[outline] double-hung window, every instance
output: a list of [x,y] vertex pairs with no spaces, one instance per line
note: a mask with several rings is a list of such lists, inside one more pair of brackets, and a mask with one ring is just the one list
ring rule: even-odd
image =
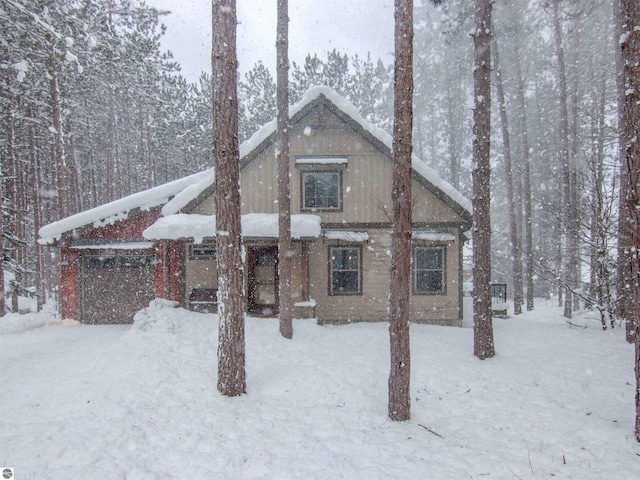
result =
[[329,247],[330,263],[330,282],[329,287],[331,295],[356,295],[361,293],[361,247]]
[[314,211],[317,210],[333,210],[337,211],[341,210],[341,171],[302,171],[302,209]]
[[415,294],[440,294],[445,292],[445,247],[417,246],[414,249],[413,276],[413,290]]

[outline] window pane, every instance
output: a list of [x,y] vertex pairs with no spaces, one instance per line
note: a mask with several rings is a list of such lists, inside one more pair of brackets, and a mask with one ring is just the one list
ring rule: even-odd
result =
[[441,271],[420,271],[416,273],[416,290],[419,292],[440,292],[443,290],[442,273]]
[[332,251],[332,268],[335,270],[359,270],[359,249],[355,248],[334,248]]
[[256,259],[255,260],[256,266],[275,266],[276,258],[276,254],[270,253],[260,253],[256,255]]
[[314,173],[307,173],[303,174],[304,184],[304,208],[339,208],[339,173],[335,172],[316,172]]
[[97,257],[90,256],[85,258],[85,266],[89,269],[113,269],[117,267],[117,259],[115,256]]
[[417,269],[442,269],[442,249],[426,249],[420,248],[416,249],[417,263]]
[[336,247],[330,249],[331,255],[331,292],[335,294],[346,293],[360,293],[360,250],[357,248],[342,248]]
[[414,277],[414,287],[416,293],[439,293],[444,292],[444,248],[438,247],[427,248],[425,247],[419,247],[414,250],[415,254]]
[[333,271],[333,282],[332,289],[333,293],[359,293],[358,282],[359,272],[355,271]]

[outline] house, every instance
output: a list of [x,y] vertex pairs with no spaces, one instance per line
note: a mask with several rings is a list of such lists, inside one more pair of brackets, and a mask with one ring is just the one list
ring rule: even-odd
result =
[[[291,109],[290,154],[293,257],[293,295],[298,318],[315,317],[320,324],[386,320],[389,285],[392,197],[392,139],[388,134],[366,122],[352,105],[327,87],[314,87]],[[207,311],[215,309],[217,289],[213,170],[208,170],[74,215],[41,228],[40,243],[59,246],[61,255],[61,282],[62,316],[90,323],[131,321],[134,313],[157,297],[173,300],[188,309]],[[413,322],[460,325],[462,317],[463,272],[462,253],[465,232],[471,228],[471,203],[422,161],[413,156],[413,190],[412,275],[410,317]],[[251,314],[270,316],[278,313],[277,223],[278,217],[274,119],[240,146],[242,223],[247,311]]]

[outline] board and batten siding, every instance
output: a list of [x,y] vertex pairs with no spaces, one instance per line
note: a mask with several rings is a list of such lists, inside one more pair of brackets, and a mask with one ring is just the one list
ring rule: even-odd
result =
[[[389,270],[391,261],[390,254],[391,233],[389,229],[369,229],[369,240],[361,243],[325,239],[312,244],[309,257],[310,271],[314,273],[310,279],[310,297],[316,300],[316,313],[319,323],[342,323],[385,320],[388,316],[387,310],[390,275]],[[446,245],[446,291],[442,294],[417,295],[412,293],[410,303],[410,318],[412,322],[436,324],[460,325],[460,313],[459,250],[457,241],[442,243],[420,243],[427,245]],[[362,248],[362,293],[358,295],[330,295],[329,290],[329,246],[356,246]],[[457,228],[450,231],[457,236]]]

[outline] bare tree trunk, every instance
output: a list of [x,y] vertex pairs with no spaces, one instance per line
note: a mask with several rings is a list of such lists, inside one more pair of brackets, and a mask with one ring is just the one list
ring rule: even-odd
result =
[[563,259],[561,282],[564,288],[564,316],[572,319],[573,303],[572,293],[570,289],[572,273],[572,256],[569,250],[571,246],[571,228],[572,220],[571,215],[572,211],[571,204],[572,200],[571,189],[571,161],[569,147],[568,103],[567,94],[567,82],[565,60],[559,9],[560,0],[554,0],[552,4],[555,46],[558,65],[558,77],[560,101],[559,124],[560,159],[562,167],[562,198],[563,202],[561,206],[563,213],[562,229],[564,233],[563,238],[564,251],[562,255]]
[[514,188],[514,176],[513,172],[509,129],[508,124],[506,104],[504,92],[504,87],[499,58],[498,43],[494,41],[493,50],[493,55],[495,64],[496,84],[501,122],[501,129],[504,147],[504,154],[505,170],[507,193],[507,204],[509,220],[510,240],[512,263],[512,276],[514,300],[514,315],[522,314],[523,296],[522,267],[522,241],[518,226]]
[[[623,134],[625,101],[625,88],[624,69],[621,48],[616,48],[615,60],[618,74],[616,80],[617,91],[618,121],[620,132],[618,139],[618,150],[620,158],[620,184],[618,217],[617,272],[616,290],[617,302],[617,315],[625,321],[626,333],[626,340],[630,343],[635,343],[636,330],[632,315],[633,305],[630,300],[631,294],[633,256],[632,251],[632,213],[629,208],[630,177],[627,173],[625,138]],[[622,0],[614,0],[614,11],[615,39],[621,38],[624,21],[622,9]]]
[[[38,239],[38,232],[42,223],[42,216],[40,196],[40,176],[39,159],[37,154],[35,136],[33,124],[29,124],[29,150],[31,169],[31,187],[33,199],[33,231],[34,238]],[[37,311],[41,311],[44,302],[45,294],[44,287],[42,279],[43,275],[42,248],[36,240],[34,247],[35,253],[35,275],[36,297],[36,307]],[[28,113],[29,119],[33,119],[33,112],[30,108]]]
[[60,101],[60,96],[57,69],[55,63],[55,54],[53,41],[52,39],[51,54],[49,67],[50,103],[54,140],[53,145],[54,159],[57,171],[58,211],[58,218],[63,218],[68,216],[68,193],[66,164],[63,146],[62,115]]
[[491,27],[492,0],[475,0],[474,65],[474,93],[475,103],[473,115],[473,160],[475,165],[473,172],[473,211],[474,223],[473,236],[474,328],[474,355],[481,359],[492,358],[495,354],[492,319],[490,283],[491,283],[491,261],[490,180],[490,141],[491,119],[491,88],[490,84],[491,68],[491,42],[492,38]]
[[4,232],[3,211],[2,206],[3,204],[2,199],[4,195],[3,180],[3,166],[0,159],[0,318],[4,317],[6,313],[4,282]]
[[410,331],[409,309],[411,274],[412,194],[411,187],[411,168],[413,113],[412,103],[413,91],[413,0],[395,0],[395,84],[393,143],[394,164],[392,177],[393,219],[389,322],[390,344],[390,369],[388,414],[393,421],[404,421],[410,418]]
[[[107,143],[108,147],[107,158],[107,170],[106,174],[107,188],[106,187],[108,201],[112,201],[116,199],[118,190],[117,183],[118,182],[117,175],[117,131],[115,107],[115,85],[114,70],[115,70],[113,54],[109,53],[110,57],[107,67],[107,102],[108,106],[107,135]],[[110,32],[113,28],[113,21],[112,16],[115,8],[112,0],[109,1],[108,26]]]
[[[572,311],[580,310],[580,295],[575,293],[580,288],[581,266],[579,255],[581,247],[580,243],[580,222],[581,214],[578,202],[578,158],[580,147],[580,141],[578,129],[579,97],[578,66],[575,58],[569,64],[570,68],[568,77],[572,82],[570,90],[571,94],[570,137],[570,197],[569,214],[570,222],[568,226],[570,243],[568,254],[571,264],[569,281],[572,292]],[[579,31],[574,25],[569,29],[570,51],[574,52],[578,51],[579,37]]]
[[636,414],[635,430],[636,438],[640,443],[640,335],[637,330],[640,326],[640,262],[639,258],[640,246],[640,140],[640,82],[640,9],[640,4],[635,0],[622,0],[622,33],[620,40],[623,64],[625,97],[622,131],[624,140],[626,169],[624,174],[628,176],[629,191],[627,196],[628,210],[631,214],[631,223],[634,252],[631,264],[630,306],[631,306],[630,318],[633,324],[635,343],[635,364],[636,386],[635,398]]
[[[3,166],[3,175],[0,180],[3,185],[2,194],[6,195],[9,211],[15,211],[8,216],[9,222],[6,228],[9,235],[15,236],[18,223],[16,212],[17,208],[17,188],[16,183],[18,158],[16,152],[15,142],[14,119],[12,107],[10,105],[7,109],[7,154],[6,156],[7,164]],[[16,288],[11,288],[11,311],[18,311]],[[16,247],[10,243],[11,247],[8,251],[13,260],[17,263],[15,256]],[[4,248],[2,251],[3,255],[0,259],[0,269],[4,270]],[[2,296],[4,308],[6,308],[4,293],[4,277],[3,282],[0,286],[3,292]],[[0,239],[0,243],[4,243],[5,239],[4,228]],[[4,213],[0,209],[0,217]]]
[[237,25],[236,0],[214,0],[212,14],[213,43],[212,47],[214,160],[216,184],[216,228],[219,314],[218,375],[217,389],[224,395],[236,396],[246,392],[245,367],[244,297],[240,213],[238,123],[236,32]]
[[522,138],[523,168],[524,230],[524,253],[525,263],[524,274],[526,286],[526,310],[531,312],[534,308],[534,264],[533,241],[533,225],[532,204],[530,155],[527,130],[527,122],[524,92],[524,84],[521,79],[519,83],[518,94],[520,106],[520,111],[522,127],[521,134]]
[[279,283],[278,301],[279,309],[279,326],[281,334],[286,338],[292,338],[293,334],[292,318],[293,316],[292,287],[291,283],[292,273],[291,222],[290,169],[289,146],[288,79],[289,62],[288,57],[288,0],[278,0],[277,8],[278,12],[276,47],[277,47],[277,145],[278,181],[279,237],[278,255]]

